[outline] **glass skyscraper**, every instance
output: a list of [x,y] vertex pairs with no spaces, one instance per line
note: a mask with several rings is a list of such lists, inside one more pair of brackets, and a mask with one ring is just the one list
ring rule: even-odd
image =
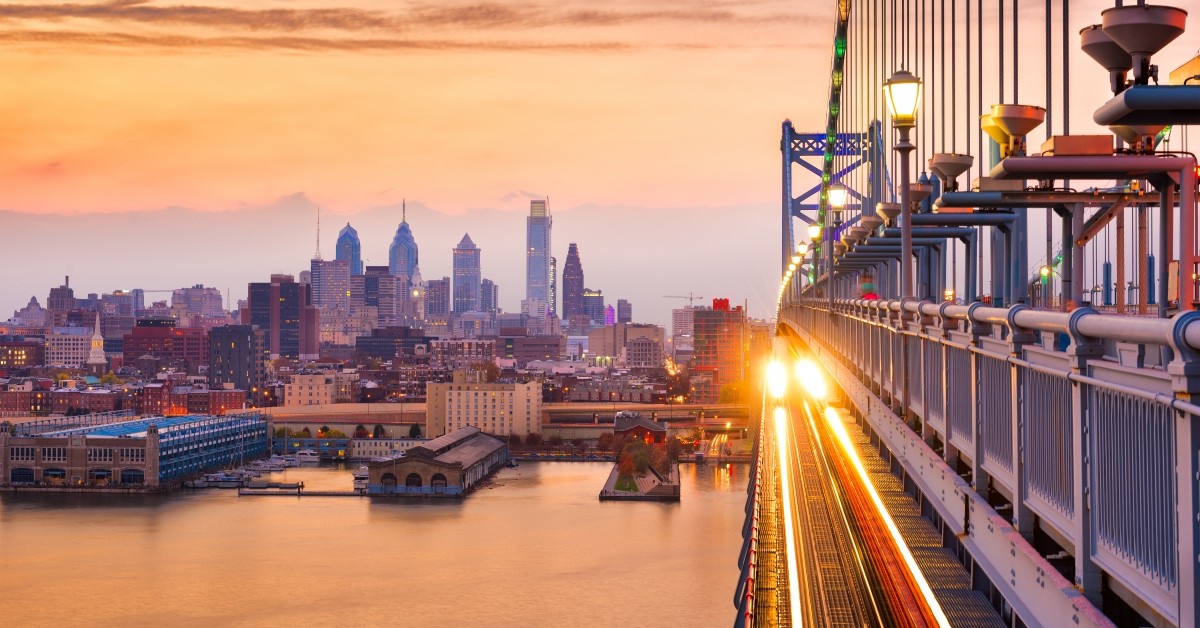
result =
[[412,274],[418,265],[418,248],[411,230],[406,220],[406,207],[402,219],[393,239],[389,253],[389,273],[394,276],[402,276],[411,283]]
[[535,200],[530,202],[530,213],[527,219],[526,271],[526,299],[535,299],[545,302],[550,302],[550,259],[552,219],[549,215],[546,200]]
[[562,296],[562,318],[566,320],[573,315],[585,315],[583,296],[584,292],[584,277],[578,248],[576,243],[570,243],[567,257],[563,267],[563,273],[561,286]]
[[336,243],[336,260],[349,261],[350,275],[362,275],[364,270],[361,255],[361,245],[357,231],[348,223],[340,231]]
[[453,252],[453,314],[458,314],[481,311],[481,281],[480,249],[473,243],[468,234],[464,234],[463,238]]

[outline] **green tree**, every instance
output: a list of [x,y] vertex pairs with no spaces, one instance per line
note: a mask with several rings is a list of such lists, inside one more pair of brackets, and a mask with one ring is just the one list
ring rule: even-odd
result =
[[359,424],[361,425],[356,426],[354,433],[354,438],[360,439],[364,439],[370,437],[370,432],[364,427],[366,426]]
[[621,479],[632,479],[635,471],[635,467],[632,460],[629,456],[625,456],[620,459],[617,466],[618,472],[618,477]]
[[100,384],[111,385],[119,385],[125,382],[114,373],[110,371],[104,374],[99,380]]
[[531,449],[536,449],[542,444],[543,440],[541,434],[534,432],[530,432],[525,438],[525,444]]
[[509,436],[509,445],[510,449],[515,449],[520,448],[522,444],[522,440],[521,436],[515,433],[511,433]]
[[603,452],[608,452],[612,447],[614,436],[610,431],[602,434],[598,437],[597,444],[598,449]]
[[373,438],[381,439],[387,437],[386,432],[382,425],[378,424],[374,426],[373,434]]
[[412,424],[409,430],[409,438],[421,438],[421,427],[417,424]]

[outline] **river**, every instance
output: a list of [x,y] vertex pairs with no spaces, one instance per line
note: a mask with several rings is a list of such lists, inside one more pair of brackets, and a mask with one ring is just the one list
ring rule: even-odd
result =
[[[0,495],[0,616],[5,626],[206,626],[223,625],[600,626],[725,626],[731,624],[748,466],[681,465],[682,499],[679,504],[598,502],[597,495],[612,465],[605,463],[538,462],[500,471],[492,484],[459,502],[408,504],[354,497],[240,497],[232,490],[207,489],[166,496]],[[297,468],[271,476],[275,480],[303,480],[310,489],[350,489],[351,477],[346,469]]]

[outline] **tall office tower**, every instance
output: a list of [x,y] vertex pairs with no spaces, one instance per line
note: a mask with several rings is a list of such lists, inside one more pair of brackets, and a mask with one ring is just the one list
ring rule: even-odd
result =
[[402,220],[393,239],[389,253],[389,265],[390,273],[394,276],[403,276],[407,281],[411,281],[412,274],[418,265],[418,248],[411,230],[406,220],[406,205],[402,205]]
[[265,331],[271,358],[284,357],[303,360],[318,358],[319,336],[319,311],[312,303],[312,288],[310,284],[297,283],[291,275],[272,275],[270,282],[248,284],[248,306],[242,313],[242,323],[254,325]]
[[602,290],[598,290],[584,289],[582,297],[583,305],[583,312],[590,320],[592,324],[599,325],[604,324],[605,318],[605,305]]
[[748,341],[745,313],[741,307],[730,308],[728,299],[713,299],[713,308],[697,308],[692,310],[694,330],[694,353],[690,367],[693,374],[707,373],[709,377],[694,379],[692,402],[711,403],[717,400],[722,386],[742,380],[745,376],[746,358],[745,346]]
[[617,303],[617,322],[622,323],[632,323],[632,304],[627,300],[623,299],[619,299]]
[[143,289],[135,288],[130,291],[130,293],[133,299],[133,308],[134,312],[140,309],[145,309],[145,292]]
[[397,286],[400,278],[391,275],[388,266],[366,266],[363,275],[350,277],[351,305],[356,308],[371,307],[376,308],[376,318],[379,325],[384,326],[393,324],[398,311],[397,302]]
[[320,308],[328,310],[348,310],[351,301],[350,270],[350,262],[346,260],[329,260],[311,259],[310,270],[312,281],[312,294],[313,304]]
[[549,301],[551,277],[550,262],[552,219],[548,212],[546,200],[535,200],[530,202],[530,213],[527,219],[526,274],[526,299],[537,299],[543,301]]
[[690,306],[685,308],[672,309],[672,337],[693,336],[694,330],[694,312],[698,309]]
[[444,317],[450,314],[450,277],[444,277],[441,279],[436,279],[430,280],[425,283],[425,314],[426,318],[433,317]]
[[219,289],[197,284],[189,288],[175,289],[172,293],[171,305],[173,309],[180,309],[190,314],[196,314],[213,317],[219,317],[224,315],[222,294]]
[[567,257],[562,272],[562,293],[563,313],[561,317],[565,320],[574,315],[585,315],[583,302],[584,284],[584,277],[578,249],[576,243],[570,243]]
[[264,393],[260,389],[266,380],[266,365],[270,357],[266,347],[264,330],[248,325],[228,325],[212,328],[209,332],[210,359],[207,374],[210,388],[219,389],[230,383],[234,388],[243,390],[256,400]]
[[62,286],[51,289],[47,301],[47,326],[61,326],[65,324],[67,313],[76,307],[76,301],[73,291],[69,285],[69,276],[67,276]]
[[498,311],[498,286],[491,280],[486,278],[481,280],[481,311],[495,315]]
[[616,312],[612,305],[606,305],[604,309],[604,325],[609,326],[615,325],[616,321]]
[[551,255],[549,266],[550,270],[549,274],[550,278],[548,307],[551,314],[557,312],[557,294],[558,290],[557,273],[557,258]]
[[481,307],[481,279],[480,250],[473,242],[467,233],[453,251],[453,313],[457,315],[467,312],[480,311]]
[[364,271],[361,255],[361,244],[357,232],[348,222],[339,233],[336,243],[336,260],[349,262],[350,275],[362,275]]

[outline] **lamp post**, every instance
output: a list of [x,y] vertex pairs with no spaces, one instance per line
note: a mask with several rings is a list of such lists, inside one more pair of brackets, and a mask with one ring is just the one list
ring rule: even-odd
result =
[[842,223],[842,214],[847,201],[848,193],[847,189],[838,182],[829,186],[827,193],[828,205],[833,209],[830,213],[833,221],[827,220],[827,224],[832,224],[834,229],[826,229],[827,250],[827,260],[828,266],[826,288],[829,309],[832,316],[833,304],[833,299],[834,239],[837,234],[837,229]]
[[797,247],[792,259],[797,264],[796,281],[796,285],[795,289],[797,298],[802,297],[803,277],[803,261],[808,252],[808,243],[802,242],[797,245]]
[[892,125],[899,133],[899,142],[893,147],[900,155],[901,214],[901,299],[911,298],[913,294],[913,283],[911,262],[912,252],[910,173],[909,156],[915,148],[910,139],[910,132],[916,123],[916,117],[921,97],[922,85],[921,80],[906,70],[899,70],[884,85],[885,99],[892,121]]
[[[901,218],[901,303],[913,297],[912,256],[912,218],[909,157],[915,147],[910,140],[910,132],[915,125],[922,89],[921,80],[906,70],[900,70],[885,82],[884,88],[886,104],[892,120],[892,125],[899,133],[899,140],[894,149],[900,154]],[[901,354],[902,416],[908,421],[910,403],[908,360],[908,341],[902,337]],[[906,316],[901,305],[901,325],[906,326]]]

